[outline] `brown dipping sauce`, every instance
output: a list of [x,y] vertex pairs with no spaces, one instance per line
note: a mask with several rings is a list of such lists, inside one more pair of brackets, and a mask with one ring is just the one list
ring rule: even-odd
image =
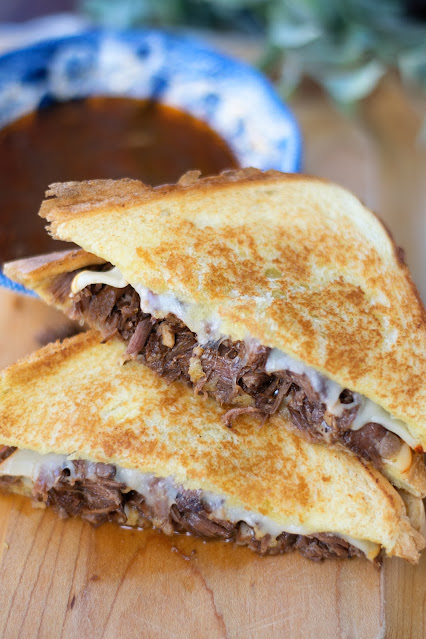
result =
[[95,97],[61,103],[55,102],[15,121],[0,131],[0,264],[9,260],[61,249],[71,245],[50,239],[45,230],[45,221],[38,217],[38,211],[46,189],[53,182],[102,178],[118,178],[127,177],[139,179],[153,186],[176,181],[186,170],[199,169],[204,176],[239,166],[233,154],[219,135],[198,119],[176,109],[150,101],[127,98]]

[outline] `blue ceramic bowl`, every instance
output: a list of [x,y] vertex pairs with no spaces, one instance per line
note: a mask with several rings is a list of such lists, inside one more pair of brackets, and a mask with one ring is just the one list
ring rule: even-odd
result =
[[[301,136],[293,114],[281,100],[267,79],[252,67],[218,52],[193,38],[150,29],[129,31],[90,31],[79,35],[45,41],[0,57],[0,128],[52,99],[63,100],[93,95],[152,98],[185,111],[206,122],[222,136],[234,153],[241,166],[253,166],[263,169],[275,169],[286,172],[295,172],[300,169],[301,155]],[[14,290],[29,293],[26,289],[12,282],[0,272],[0,284]]]

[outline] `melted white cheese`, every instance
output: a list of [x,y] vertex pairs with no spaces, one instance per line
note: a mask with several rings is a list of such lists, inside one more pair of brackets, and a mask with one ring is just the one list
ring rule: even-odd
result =
[[51,453],[43,455],[34,451],[23,449],[18,449],[10,456],[5,459],[0,465],[0,475],[20,476],[35,480],[39,475],[41,471],[50,472],[54,473],[59,469],[69,468],[74,465],[66,459],[68,458],[64,455],[59,455]]
[[415,448],[417,444],[416,440],[412,436],[409,432],[404,422],[393,417],[385,410],[375,403],[363,396],[359,396],[361,405],[351,427],[353,430],[357,430],[367,423],[372,422],[382,425],[388,430],[396,434],[411,447]]
[[[133,285],[139,295],[141,310],[158,318],[172,314],[179,318],[191,331],[195,333],[201,347],[210,341],[216,341],[221,338],[220,327],[221,323],[219,317],[213,317],[208,321],[200,319],[196,306],[179,301],[172,293],[156,294],[141,285]],[[344,388],[315,369],[275,348],[270,353],[265,368],[268,374],[283,370],[289,370],[297,374],[304,374],[315,391],[319,393],[330,414],[340,416],[342,411],[353,406],[340,403],[339,396]],[[418,443],[410,433],[404,422],[393,417],[374,402],[361,395],[354,393],[356,402],[362,404],[351,427],[355,431],[370,422],[378,423],[397,435],[414,449]],[[89,270],[78,273],[73,280],[71,288],[73,295],[88,285],[98,283],[108,284],[117,288],[122,288],[129,285],[118,268],[114,267],[110,271],[98,272]],[[248,344],[254,340],[247,338]]]
[[264,369],[268,374],[282,370],[289,370],[297,374],[302,374],[306,376],[314,390],[319,393],[323,402],[326,406],[328,412],[338,417],[344,409],[351,408],[355,403],[361,405],[351,426],[352,430],[358,430],[368,423],[373,422],[381,425],[397,435],[411,447],[415,448],[417,444],[404,422],[393,417],[376,403],[362,395],[354,392],[354,404],[343,404],[339,403],[339,396],[345,388],[303,362],[297,360],[277,349],[272,349]]
[[75,276],[72,282],[71,288],[72,294],[76,294],[82,290],[87,286],[94,284],[106,284],[118,288],[124,288],[129,284],[124,278],[119,269],[116,267],[108,271],[99,272],[88,270],[82,271]]
[[[162,318],[172,314],[182,321],[191,331],[197,334],[198,341],[202,345],[210,341],[217,341],[220,336],[220,319],[217,317],[208,321],[199,318],[197,306],[192,304],[186,304],[177,299],[172,293],[156,294],[146,287],[137,284],[133,285],[140,298],[140,307],[143,312],[148,313],[157,318]],[[82,271],[75,276],[72,282],[71,291],[73,296],[87,286],[94,284],[106,284],[118,288],[125,288],[128,284],[118,268],[115,267],[108,271],[99,272],[88,270]]]
[[[242,521],[253,528],[257,539],[268,533],[274,539],[284,532],[303,535],[312,535],[319,532],[333,532],[364,552],[369,559],[373,559],[380,551],[380,545],[366,540],[361,540],[330,531],[316,531],[300,525],[287,524],[285,528],[280,524],[261,514],[227,504],[226,498],[203,490],[202,495],[205,502],[209,504],[212,517],[229,521],[235,524]],[[50,453],[45,455],[27,449],[19,449],[0,463],[0,475],[18,476],[30,481],[35,482],[41,472],[45,477],[48,473],[53,477],[57,477],[60,471],[67,468],[72,478],[74,471],[74,466],[72,462],[67,456]],[[165,492],[169,510],[175,502],[179,487],[171,477],[157,479],[152,473],[143,473],[139,471],[116,466],[116,472],[115,479],[141,494],[149,506],[155,500],[158,489]],[[88,462],[87,475],[95,477],[94,471],[95,463]]]
[[169,314],[173,314],[179,319],[193,332],[197,335],[198,342],[202,346],[211,341],[217,341],[220,337],[220,319],[217,317],[211,318],[207,321],[199,317],[198,308],[195,304],[189,304],[179,301],[172,293],[158,294],[154,293],[144,286],[136,284],[134,287],[140,297],[140,306],[142,311],[150,314],[157,318],[161,318],[165,317]]
[[348,535],[339,535],[349,543],[355,547],[359,549],[365,554],[368,559],[373,560],[377,556],[380,551],[378,544],[370,541],[356,539]]

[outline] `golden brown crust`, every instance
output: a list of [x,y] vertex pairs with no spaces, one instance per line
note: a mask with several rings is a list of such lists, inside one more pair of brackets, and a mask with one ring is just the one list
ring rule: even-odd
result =
[[[42,269],[39,260],[34,271],[30,270],[32,259],[20,261],[13,271],[14,279],[34,290],[48,303],[53,304],[58,308],[67,312],[72,301],[67,297],[58,299],[51,291],[58,290],[58,278],[74,269],[76,265],[75,256],[62,254],[58,265],[47,255]],[[403,472],[396,471],[393,466],[385,467],[383,472],[390,482],[398,488],[404,489],[419,497],[426,495],[426,469],[423,459],[423,454],[413,453],[413,461],[409,469]],[[84,268],[93,263],[93,256],[81,250],[77,266]]]
[[103,264],[105,260],[87,252],[81,249],[75,249],[51,253],[9,262],[4,265],[4,273],[12,279],[32,289],[41,282],[51,279],[60,274],[73,271],[90,265]]
[[396,260],[400,266],[405,271],[407,278],[407,283],[411,288],[413,295],[416,299],[420,308],[423,312],[423,322],[426,326],[426,311],[418,290],[411,277],[406,258],[404,249],[397,244],[391,230],[378,213],[371,211],[376,218],[380,223],[387,234],[393,248]]
[[[47,199],[42,203],[39,214],[51,222],[50,212],[55,211],[55,221],[77,213],[88,215],[100,208],[106,210],[117,206],[127,208],[131,205],[138,205],[178,193],[183,193],[187,191],[209,191],[212,186],[221,187],[233,186],[237,182],[241,184],[250,182],[282,180],[283,174],[287,180],[297,179],[296,174],[284,174],[274,170],[263,172],[254,168],[224,171],[221,175],[200,178],[200,171],[190,171],[183,175],[177,183],[151,187],[137,180],[126,178],[118,180],[93,180],[78,182],[52,183],[45,194]],[[55,238],[55,225],[53,222],[48,229]],[[58,199],[60,199],[60,215],[58,208]]]
[[53,185],[48,194],[54,197],[43,202],[41,214],[50,221],[52,235],[73,241],[118,266],[131,283],[141,283],[157,293],[171,291],[181,300],[196,304],[202,317],[219,314],[224,332],[237,339],[250,334],[266,346],[274,346],[314,366],[344,386],[367,396],[407,423],[414,438],[426,449],[426,315],[406,266],[381,222],[347,191],[329,183],[304,176],[248,169],[200,180],[195,172],[183,177],[177,185],[153,189],[133,180],[99,181]]
[[398,491],[404,502],[410,522],[415,530],[419,532],[422,536],[426,538],[426,517],[424,504],[422,500],[403,490]]
[[412,462],[409,468],[403,472],[395,474],[391,466],[383,471],[385,476],[398,488],[412,493],[414,497],[423,498],[426,496],[426,471],[423,453],[417,453],[413,452]]
[[[22,284],[29,289],[34,291],[47,303],[67,313],[71,310],[72,301],[68,296],[58,295],[58,286],[61,276],[82,268],[104,264],[106,261],[81,249],[52,253],[6,263],[4,269],[5,274],[13,280]],[[67,283],[70,287],[71,280]]]
[[54,452],[102,462],[109,462],[163,476],[172,476],[189,488],[200,488],[227,496],[233,505],[268,516],[285,528],[291,524],[304,527],[309,531],[327,531],[373,541],[384,546],[388,552],[416,562],[424,540],[410,525],[402,499],[392,487],[371,465],[361,462],[352,454],[309,443],[283,428],[282,418],[274,417],[259,430],[249,417],[243,418],[233,430],[221,426],[221,409],[215,402],[194,397],[190,389],[177,383],[169,386],[150,371],[134,362],[119,365],[125,346],[116,340],[101,345],[98,334],[91,332],[46,347],[4,371],[0,378],[0,443],[43,452]]

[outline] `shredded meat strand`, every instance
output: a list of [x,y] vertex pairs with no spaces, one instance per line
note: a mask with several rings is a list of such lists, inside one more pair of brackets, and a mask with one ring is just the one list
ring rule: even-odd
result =
[[[113,465],[97,463],[93,473],[93,465],[81,460],[75,460],[73,474],[66,469],[41,474],[34,483],[33,498],[52,508],[63,518],[78,516],[96,526],[106,522],[114,522],[121,525],[131,525],[141,528],[156,527],[166,534],[188,533],[206,540],[223,539],[248,548],[261,555],[276,555],[296,550],[309,559],[316,561],[327,558],[363,556],[362,552],[339,537],[328,533],[320,533],[310,536],[282,533],[274,540],[269,533],[257,538],[254,529],[242,521],[235,523],[212,516],[211,504],[203,497],[203,491],[178,489],[174,503],[170,504],[166,488],[160,479],[152,478],[149,488],[150,494],[149,505],[142,494],[130,489],[115,479],[116,469]],[[1,476],[0,487],[8,491],[11,485],[20,482],[20,477]]]
[[[395,454],[402,444],[401,438],[385,438],[388,433],[382,426],[370,423],[356,431],[351,431],[351,425],[356,416],[359,406],[354,403],[354,394],[345,388],[339,398],[343,408],[338,416],[328,414],[319,394],[312,386],[308,377],[288,370],[267,374],[265,368],[270,349],[262,346],[250,350],[244,342],[225,339],[210,343],[201,348],[194,333],[175,316],[169,315],[163,319],[155,319],[150,315],[141,311],[139,295],[130,285],[122,289],[98,284],[87,287],[74,297],[72,317],[85,320],[101,332],[105,341],[118,334],[127,344],[125,360],[136,359],[150,368],[169,383],[179,380],[193,388],[194,392],[212,396],[223,406],[229,407],[222,420],[229,428],[239,416],[250,413],[259,415],[262,424],[271,415],[282,410],[296,428],[310,441],[341,444],[381,468],[383,464],[383,454]],[[65,288],[70,287],[73,277],[66,273],[55,281],[51,291],[63,300]],[[106,264],[104,270],[111,266]]]
[[225,425],[229,428],[231,428],[234,420],[238,417],[244,414],[259,414],[263,417],[263,413],[260,409],[253,407],[244,407],[240,408],[234,408],[229,410],[223,415],[222,420]]

